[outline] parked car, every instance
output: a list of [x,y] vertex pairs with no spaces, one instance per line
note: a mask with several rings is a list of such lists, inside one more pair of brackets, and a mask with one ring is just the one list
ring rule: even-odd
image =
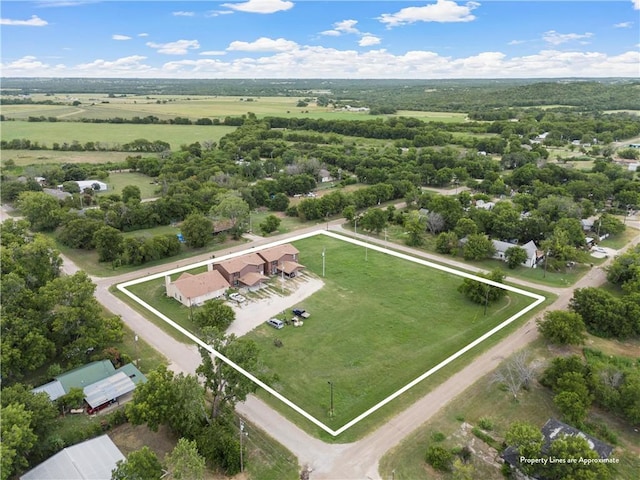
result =
[[242,295],[238,293],[231,293],[228,298],[239,303],[245,302],[248,299]]
[[269,319],[266,323],[274,328],[278,329],[282,329],[284,327],[284,323],[281,320],[273,318],[271,319]]
[[294,308],[292,311],[294,315],[306,319],[310,317],[310,312],[309,314],[306,310],[299,308]]

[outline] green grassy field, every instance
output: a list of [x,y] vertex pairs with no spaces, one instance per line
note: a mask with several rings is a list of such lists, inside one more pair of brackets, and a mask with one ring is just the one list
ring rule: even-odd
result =
[[117,164],[125,162],[127,156],[133,155],[129,152],[78,152],[64,151],[42,150],[0,150],[0,158],[3,163],[10,159],[14,161],[15,165],[21,167],[32,165],[37,166],[43,166],[64,163]]
[[[472,435],[465,440],[461,435],[462,421],[477,426],[481,418],[488,418],[493,424],[493,428],[486,433],[501,443],[510,424],[515,421],[526,421],[540,427],[550,418],[562,418],[554,403],[552,392],[535,381],[528,391],[521,391],[518,402],[514,401],[512,396],[498,385],[491,383],[491,376],[486,376],[471,386],[450,404],[438,412],[434,417],[382,457],[379,471],[382,478],[392,478],[392,470],[396,480],[412,480],[418,478],[435,478],[445,480],[456,478],[450,473],[445,474],[435,471],[425,464],[425,452],[430,445],[439,444],[446,448],[461,447],[467,444]],[[622,452],[616,451],[615,456],[621,459],[616,473],[612,478],[622,479],[636,478],[640,463],[637,436],[632,427],[611,416],[594,410],[590,413],[588,421],[605,422],[618,436],[620,446],[627,450]],[[493,479],[497,480],[505,478],[496,468],[490,467],[486,463],[475,456],[471,462],[475,470],[473,478]],[[529,349],[529,359],[543,365],[550,355],[548,344],[541,340],[536,340]],[[435,441],[436,433],[441,433],[446,437],[441,443]],[[580,353],[578,348],[572,348],[573,353]],[[480,440],[475,439],[477,451]]]
[[7,141],[23,138],[38,142],[51,148],[55,142],[61,144],[76,141],[82,144],[89,142],[99,142],[109,144],[110,146],[121,145],[137,139],[146,139],[150,141],[161,140],[169,143],[174,150],[179,148],[183,144],[188,144],[210,140],[217,142],[223,136],[233,131],[236,127],[221,126],[169,125],[119,124],[100,124],[72,122],[37,122],[16,121],[12,122],[3,122],[0,138]]
[[[308,270],[321,275],[321,251],[326,248],[326,268],[325,287],[305,301],[305,308],[313,314],[301,329],[287,328],[277,331],[263,325],[249,334],[260,346],[263,364],[279,377],[277,390],[311,414],[334,428],[340,427],[530,303],[531,299],[513,293],[489,309],[487,316],[483,316],[483,307],[468,301],[456,290],[463,279],[371,250],[365,253],[363,248],[325,237],[313,237],[295,243]],[[333,419],[328,418],[329,406],[327,381],[333,381],[335,388],[335,415]],[[272,345],[276,337],[285,344],[281,349]]]
[[124,187],[130,185],[139,187],[142,199],[152,198],[157,196],[156,191],[159,187],[153,181],[153,179],[143,174],[135,172],[111,172],[105,181],[110,189],[101,194],[109,194],[114,193],[121,194]]

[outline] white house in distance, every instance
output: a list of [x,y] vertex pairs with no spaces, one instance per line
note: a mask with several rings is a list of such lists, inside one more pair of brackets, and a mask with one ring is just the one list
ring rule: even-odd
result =
[[[86,188],[92,189],[95,191],[107,191],[109,186],[105,183],[97,180],[80,180],[75,182],[79,187],[81,192],[84,192]],[[62,189],[62,184],[58,188]],[[96,188],[96,186],[99,187],[100,188]]]
[[216,270],[212,270],[212,265],[208,265],[208,271],[200,274],[195,275],[185,272],[176,280],[172,282],[170,276],[165,276],[166,295],[177,300],[187,307],[194,305],[200,305],[209,300],[223,296],[226,291],[230,286],[227,280]]
[[527,252],[527,260],[521,264],[531,268],[535,268],[537,264],[544,256],[544,252],[540,251],[533,240],[523,245],[518,245],[506,242],[496,240],[492,240],[495,251],[493,258],[507,261],[505,254],[508,248],[515,247],[519,247],[523,249]]

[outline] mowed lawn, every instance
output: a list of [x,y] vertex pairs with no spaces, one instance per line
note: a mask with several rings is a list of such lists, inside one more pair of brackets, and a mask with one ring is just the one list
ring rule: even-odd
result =
[[[247,335],[260,345],[262,363],[279,379],[274,388],[315,417],[335,428],[345,424],[532,302],[530,298],[513,294],[488,309],[487,316],[483,316],[483,306],[468,301],[457,290],[462,278],[420,265],[334,239],[319,236],[295,242],[306,270],[322,276],[322,250],[326,252],[326,275],[324,288],[307,299],[303,306],[312,314],[301,329],[288,326],[279,331],[264,325]],[[334,384],[334,419],[329,419],[330,401],[328,381]],[[262,396],[276,406],[279,402],[266,393]],[[274,347],[274,339],[282,340],[283,347]]]
[[14,121],[2,123],[0,138],[7,141],[14,139],[27,139],[38,142],[50,148],[56,143],[61,144],[65,143],[71,144],[74,140],[84,145],[88,142],[99,142],[108,144],[111,148],[139,139],[145,139],[151,141],[161,140],[170,144],[172,150],[177,150],[183,144],[187,145],[195,142],[212,141],[217,142],[225,135],[235,130],[237,127],[223,126],[178,125],[124,124],[110,124],[67,122],[37,122]]

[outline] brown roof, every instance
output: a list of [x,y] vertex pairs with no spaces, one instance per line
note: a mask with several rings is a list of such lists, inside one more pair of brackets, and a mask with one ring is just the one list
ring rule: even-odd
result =
[[282,263],[281,269],[288,275],[289,275],[293,272],[301,268],[304,268],[304,266],[296,262],[290,261],[286,261]]
[[268,262],[271,262],[279,260],[285,255],[295,255],[299,253],[299,252],[293,245],[289,244],[285,244],[276,246],[261,250],[257,253],[261,256]]
[[230,230],[232,228],[235,226],[235,222],[232,220],[228,219],[224,219],[222,220],[214,221],[213,224],[213,234],[218,233]]
[[184,297],[192,299],[223,288],[228,288],[230,285],[222,275],[218,271],[214,270],[195,275],[184,272],[174,283],[174,284]]
[[265,263],[263,259],[259,255],[255,253],[249,253],[244,255],[232,258],[221,262],[217,264],[229,273],[233,273],[241,271],[246,265],[261,265]]
[[250,272],[238,278],[240,282],[250,287],[255,285],[269,278],[257,272]]

